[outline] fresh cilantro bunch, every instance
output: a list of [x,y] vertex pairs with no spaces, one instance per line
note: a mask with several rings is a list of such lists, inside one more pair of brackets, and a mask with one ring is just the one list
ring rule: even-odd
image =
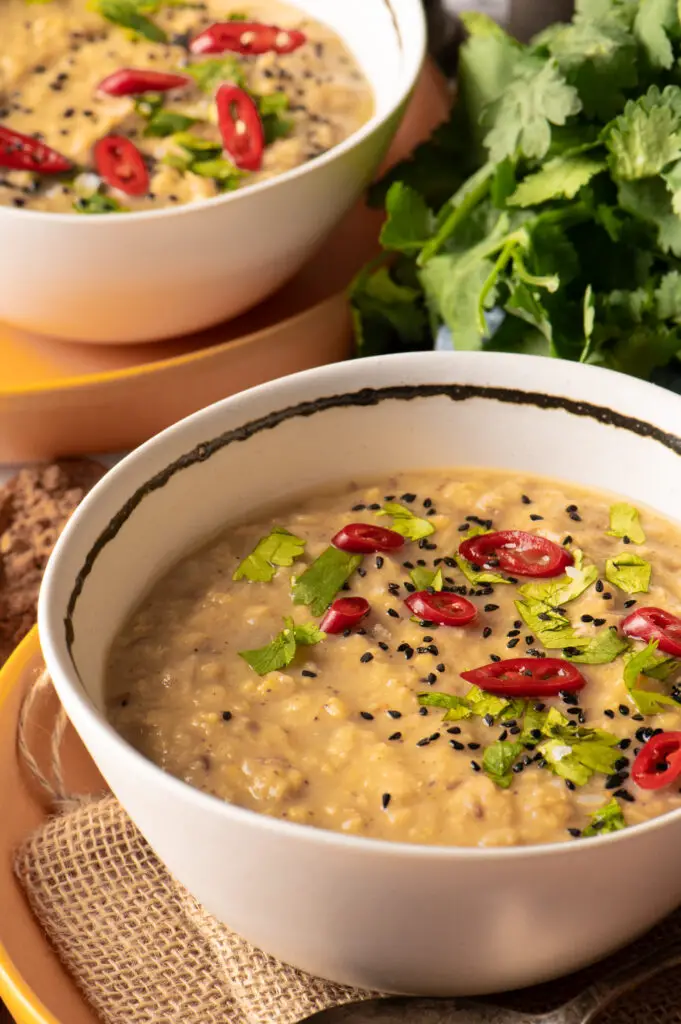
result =
[[[432,335],[443,323],[451,330],[456,348],[527,352],[603,365],[645,378],[658,376],[663,366],[673,385],[681,341],[681,22],[677,0],[578,0],[572,23],[554,25],[523,46],[481,14],[463,15],[468,35],[460,52],[458,97],[448,122],[372,190],[370,201],[387,209],[381,239],[386,255],[359,274],[351,290],[359,355],[432,347]],[[487,326],[491,309],[504,313],[500,327]]]

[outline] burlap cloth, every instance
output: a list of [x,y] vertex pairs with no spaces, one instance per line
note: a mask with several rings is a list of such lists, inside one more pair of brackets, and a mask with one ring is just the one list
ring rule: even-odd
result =
[[[62,712],[56,719],[49,773],[38,765],[26,743],[26,729],[33,705],[50,684],[44,674],[25,702],[19,722],[19,751],[29,770],[58,810],[16,850],[15,871],[37,918],[61,959],[104,1024],[296,1024],[319,1010],[377,996],[315,978],[282,963],[252,946],[214,919],[168,874],[117,801],[110,795],[72,798],[65,791],[60,766],[59,750],[65,719]],[[556,982],[495,998],[494,1002],[530,1015],[556,1009],[609,971],[631,968],[633,974],[637,963],[659,957],[660,964],[677,952],[681,960],[681,909],[642,939],[600,964]],[[635,991],[607,1006],[598,1016],[598,1024],[674,1024],[681,1021],[681,968],[664,971]],[[646,884],[655,885],[654,865],[646,865]],[[404,1011],[405,1024],[410,1020],[408,1005]]]

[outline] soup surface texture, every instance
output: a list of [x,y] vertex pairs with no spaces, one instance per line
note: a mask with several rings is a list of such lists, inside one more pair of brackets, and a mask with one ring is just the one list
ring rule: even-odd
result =
[[[487,847],[556,842],[615,831],[681,807],[681,707],[674,681],[681,651],[681,564],[681,530],[654,513],[570,484],[489,470],[452,469],[409,473],[312,497],[229,530],[177,564],[146,596],[113,643],[107,677],[108,716],[120,733],[151,760],[192,786],[243,807],[295,822],[351,834],[412,843]],[[379,552],[350,553],[338,532],[353,522],[391,530]],[[646,637],[650,606],[671,615],[657,646]],[[369,613],[352,623],[355,602],[325,616],[330,601],[364,597]],[[460,554],[460,544],[473,540],[475,562]],[[677,735],[655,754],[662,741],[658,730]],[[477,668],[483,671],[468,681],[460,674]],[[464,625],[436,624],[449,615]],[[497,531],[524,531],[509,539]]]
[[[360,128],[373,114],[373,95],[368,81],[337,33],[295,9],[272,0],[253,0],[238,7],[228,0],[199,0],[178,4],[168,0],[54,0],[32,4],[24,0],[0,0],[3,45],[0,54],[0,204],[54,212],[109,213],[145,210],[203,200],[281,174],[323,154]],[[29,149],[36,138],[57,154],[37,152],[38,169],[32,167]],[[159,79],[158,74],[178,76],[176,81]]]

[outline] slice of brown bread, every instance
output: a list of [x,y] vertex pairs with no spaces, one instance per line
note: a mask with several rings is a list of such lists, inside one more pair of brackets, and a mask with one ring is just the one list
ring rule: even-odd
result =
[[35,623],[38,593],[43,573],[53,547],[67,520],[85,495],[106,472],[104,465],[89,459],[69,459],[22,469],[0,489],[0,665]]

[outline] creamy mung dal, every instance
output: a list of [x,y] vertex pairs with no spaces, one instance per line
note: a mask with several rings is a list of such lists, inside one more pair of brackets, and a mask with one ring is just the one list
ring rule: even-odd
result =
[[[568,484],[488,470],[453,469],[397,475],[367,486],[355,483],[233,527],[181,561],[151,590],[115,639],[108,664],[107,701],[109,720],[131,744],[165,770],[207,793],[272,816],[350,834],[417,843],[491,847],[553,842],[617,830],[681,807],[681,708],[674,683],[681,647],[681,530],[648,510]],[[349,535],[361,546],[377,527],[390,532],[381,550],[363,554],[346,551]],[[352,612],[365,606],[345,599],[365,599],[370,611],[351,625]],[[477,668],[477,686],[460,674]],[[462,625],[436,624],[450,616]]]
[[[203,200],[280,174],[318,157],[359,129],[373,115],[373,93],[365,76],[337,34],[319,22],[276,0],[251,0],[247,4],[217,0],[53,0],[34,4],[25,0],[0,0],[0,205],[55,212],[108,213],[145,210]],[[36,167],[29,150],[38,140],[51,149],[35,151]],[[165,82],[159,75],[177,76]]]

